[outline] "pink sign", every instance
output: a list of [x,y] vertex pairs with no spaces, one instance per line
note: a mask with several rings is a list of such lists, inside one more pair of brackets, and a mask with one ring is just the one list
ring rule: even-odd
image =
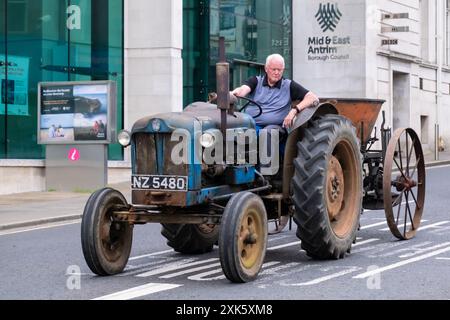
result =
[[79,160],[80,156],[80,153],[78,149],[74,148],[73,148],[69,151],[68,155],[68,159],[71,161],[75,161],[74,162]]

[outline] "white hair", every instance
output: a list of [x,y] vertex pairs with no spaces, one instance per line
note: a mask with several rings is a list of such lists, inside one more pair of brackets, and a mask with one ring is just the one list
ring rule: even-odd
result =
[[267,67],[272,60],[276,60],[282,62],[283,68],[285,67],[285,62],[283,56],[282,56],[279,54],[270,54],[266,59],[266,64],[265,64]]

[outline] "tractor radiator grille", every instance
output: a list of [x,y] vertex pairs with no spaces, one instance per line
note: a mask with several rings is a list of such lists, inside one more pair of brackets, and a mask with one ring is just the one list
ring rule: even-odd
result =
[[135,140],[135,148],[136,166],[135,174],[160,175],[173,175],[188,176],[188,164],[184,164],[175,165],[171,157],[172,151],[175,145],[179,144],[179,141],[171,141],[171,134],[169,133],[152,134],[146,133],[137,133],[134,138]]
[[136,166],[135,170],[135,174],[157,174],[157,168],[155,138],[153,134],[142,133],[138,133],[134,135],[135,143],[135,162]]

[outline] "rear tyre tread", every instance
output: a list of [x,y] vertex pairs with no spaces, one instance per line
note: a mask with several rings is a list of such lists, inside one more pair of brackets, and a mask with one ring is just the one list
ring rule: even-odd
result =
[[[359,210],[357,220],[352,227],[351,234],[344,239],[338,238],[331,229],[324,199],[324,181],[326,177],[328,158],[334,148],[333,144],[341,137],[351,141],[352,147],[357,155],[357,163],[361,164],[361,157],[359,143],[353,126],[350,121],[340,115],[327,115],[322,117],[311,120],[304,129],[304,138],[297,144],[298,150],[298,157],[294,160],[295,174],[293,180],[293,201],[296,208],[294,220],[297,225],[296,236],[301,239],[301,246],[309,256],[315,259],[339,259],[344,257],[346,253],[350,252],[352,243],[355,237],[356,230],[359,224]],[[361,174],[360,180],[362,189],[362,165],[354,170]],[[361,208],[362,196],[357,205]]]
[[209,252],[213,250],[213,246],[218,240],[218,226],[215,227],[216,230],[212,231],[211,234],[203,234],[196,225],[190,224],[162,224],[161,234],[167,239],[167,245],[173,248],[177,252],[185,254],[201,254]]

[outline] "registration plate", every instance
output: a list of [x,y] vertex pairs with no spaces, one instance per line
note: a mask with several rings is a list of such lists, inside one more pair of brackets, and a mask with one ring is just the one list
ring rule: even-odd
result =
[[132,189],[139,190],[164,190],[183,191],[187,191],[187,176],[170,176],[148,175],[132,175]]

